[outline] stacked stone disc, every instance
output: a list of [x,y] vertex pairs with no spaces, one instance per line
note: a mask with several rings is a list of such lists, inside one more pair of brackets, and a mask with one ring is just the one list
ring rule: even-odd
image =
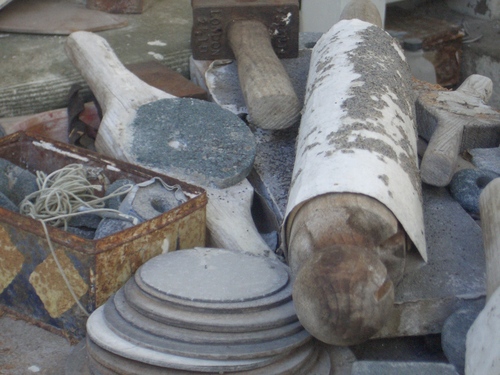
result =
[[222,249],[197,248],[168,253],[154,258],[143,265],[129,281],[113,297],[90,316],[87,325],[87,346],[88,367],[93,375],[122,374],[191,374],[196,373],[293,374],[330,374],[330,361],[328,355],[316,345],[314,340],[301,325],[296,315],[291,297],[291,281],[288,267],[277,260]]

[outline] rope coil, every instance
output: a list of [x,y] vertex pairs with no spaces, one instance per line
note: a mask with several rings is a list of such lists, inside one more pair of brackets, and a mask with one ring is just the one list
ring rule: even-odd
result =
[[88,180],[89,175],[95,178],[102,173],[102,169],[96,174],[95,168],[84,167],[80,164],[70,164],[65,167],[55,171],[48,175],[41,171],[36,172],[36,180],[39,190],[25,197],[20,204],[20,213],[31,217],[41,222],[47,240],[48,246],[59,271],[73,299],[86,316],[90,315],[76,295],[56,255],[47,227],[47,222],[54,226],[64,226],[65,231],[68,226],[68,219],[74,216],[92,213],[111,213],[116,217],[136,222],[136,218],[123,214],[119,211],[105,208],[105,200],[114,197],[128,193],[134,186],[130,184],[125,185],[116,190],[111,194],[102,198],[96,196],[93,191],[102,191],[102,185],[92,185]]

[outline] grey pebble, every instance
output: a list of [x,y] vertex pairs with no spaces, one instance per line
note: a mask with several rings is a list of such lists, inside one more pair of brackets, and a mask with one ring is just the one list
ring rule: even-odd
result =
[[441,340],[442,349],[449,362],[454,365],[459,374],[464,374],[465,363],[466,341],[467,332],[481,311],[484,306],[484,303],[464,307],[457,310],[446,319],[442,329]]
[[18,213],[20,211],[19,210],[18,206],[11,201],[6,195],[1,192],[0,193],[0,207],[4,208],[11,211]]
[[97,229],[95,233],[94,239],[98,239],[103,238],[118,232],[129,228],[133,226],[131,222],[123,220],[115,219],[103,219]]
[[0,192],[1,192],[16,205],[18,206],[26,196],[38,190],[38,188],[35,175],[29,171],[18,166],[5,159],[0,159]]
[[479,213],[479,196],[488,183],[500,176],[492,171],[477,169],[463,169],[454,174],[449,186],[450,192],[454,199],[459,202],[464,209],[471,214],[478,215]]
[[[119,179],[110,184],[107,189],[104,196],[107,197],[109,196],[120,188],[128,184],[135,185],[134,181],[127,179]],[[106,198],[105,205],[106,208],[118,210],[121,203],[126,196],[125,194],[118,196],[107,199]]]

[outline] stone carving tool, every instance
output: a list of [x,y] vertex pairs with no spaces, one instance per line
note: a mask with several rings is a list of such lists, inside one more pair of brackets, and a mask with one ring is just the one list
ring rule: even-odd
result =
[[[245,250],[257,252],[270,250],[258,233],[252,220],[250,210],[246,216],[235,216],[232,212],[240,210],[241,200],[248,206],[254,190],[245,178],[252,168],[256,147],[253,135],[244,122],[236,116],[213,103],[189,98],[177,98],[145,83],[125,68],[104,38],[90,32],[74,32],[67,38],[66,53],[85,78],[103,110],[103,118],[98,131],[95,144],[98,151],[104,154],[149,168],[205,188],[209,197],[207,209],[207,226],[213,236]],[[228,236],[217,236],[222,231]],[[214,211],[218,213],[216,217],[212,216]]]
[[485,104],[492,93],[492,81],[487,77],[475,74],[467,78],[456,91],[425,91],[417,98],[417,124],[420,135],[429,141],[420,166],[422,181],[435,186],[447,186],[453,176],[457,162],[458,154],[466,149],[481,147],[496,147],[500,141],[500,113],[492,108]]
[[298,37],[299,15],[298,0],[192,0],[193,20],[191,43],[194,60],[236,59],[241,87],[252,123],[264,129],[282,129],[293,125],[299,118],[301,106],[288,76],[279,59],[297,57],[298,53]]

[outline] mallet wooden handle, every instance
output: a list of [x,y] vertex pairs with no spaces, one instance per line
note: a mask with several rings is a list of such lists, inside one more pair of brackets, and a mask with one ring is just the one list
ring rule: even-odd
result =
[[[465,126],[475,120],[472,116],[461,116],[452,112],[452,106],[465,106],[469,105],[472,108],[477,106],[475,102],[479,102],[484,105],[492,93],[492,82],[489,78],[479,75],[471,75],[464,82],[455,92],[443,92],[441,95],[443,96],[442,100],[449,96],[450,113],[441,112],[438,116],[438,125],[433,134],[423,157],[420,169],[422,181],[434,186],[447,186],[454,174],[463,134]],[[464,109],[459,107],[459,111]]]
[[128,146],[128,141],[124,135],[129,131],[128,126],[136,114],[136,110],[142,105],[161,99],[175,98],[175,97],[147,84],[125,68],[105,39],[91,32],[80,31],[72,33],[68,36],[65,47],[67,55],[80,72],[89,86],[103,110],[104,115],[96,139],[95,146],[98,151],[105,154],[125,161],[134,162],[130,157],[130,153],[123,150]]
[[126,101],[130,103],[127,107],[136,108],[143,104],[163,98],[173,98],[175,97],[151,86],[141,80],[127,69],[125,67],[118,58],[106,40],[94,33],[82,31],[72,33],[68,36],[65,48],[67,53],[73,64],[77,67],[92,91],[102,108],[104,113],[109,111],[108,107],[117,102]]
[[422,181],[430,185],[443,187],[448,185],[452,178],[455,170],[464,128],[465,122],[455,118],[447,118],[440,121],[430,140],[423,157],[420,169]]
[[265,129],[283,129],[291,126],[298,120],[302,106],[300,104],[289,77],[274,51],[271,44],[268,30],[260,21],[238,20],[231,25],[228,32],[229,43],[238,63],[238,71],[241,87],[251,120],[256,125]]
[[245,179],[232,187],[221,189],[206,188],[208,198],[207,211],[207,227],[209,230],[209,238],[210,246],[242,251],[248,253],[272,257],[276,256],[259,233],[256,227],[251,214],[251,206],[253,201],[254,189],[247,179]]
[[488,300],[500,286],[500,178],[497,178],[488,184],[481,194],[480,199],[480,205],[481,223],[486,260],[486,287],[487,291],[486,296]]

